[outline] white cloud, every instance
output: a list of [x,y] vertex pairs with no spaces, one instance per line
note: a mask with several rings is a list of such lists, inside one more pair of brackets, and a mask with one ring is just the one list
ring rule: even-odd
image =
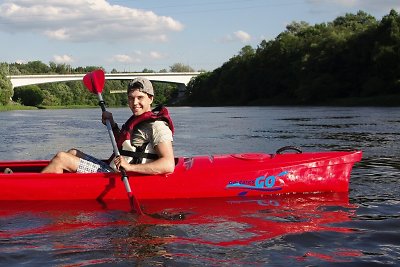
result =
[[246,43],[250,41],[251,39],[251,38],[250,34],[246,33],[246,32],[239,30],[234,33],[234,36],[243,43]]
[[113,42],[123,40],[137,40],[144,41],[148,40],[165,42],[168,39],[166,33],[183,30],[183,25],[179,22],[170,17],[157,15],[154,12],[125,7],[120,5],[112,5],[105,0],[76,0],[72,1],[60,0],[5,0],[0,6],[0,31],[13,33],[24,32],[33,32],[46,36],[50,39],[78,42],[101,41]]
[[161,59],[165,57],[165,55],[160,53],[161,52],[151,51],[149,54],[150,58],[155,59]]
[[119,55],[114,55],[111,60],[112,62],[125,63],[131,63],[135,62],[133,58],[131,56],[123,54],[117,54]]
[[68,63],[66,64],[74,62],[73,58],[71,56],[67,55],[54,55],[53,58],[55,63]]
[[139,51],[135,51],[131,54],[118,54],[111,57],[110,62],[114,62],[118,63],[129,64],[139,63],[146,62],[150,60],[154,61],[155,60],[165,59],[166,55],[156,51],[152,51],[144,53],[144,52],[137,50]]
[[238,31],[237,31],[232,34],[227,35],[220,41],[225,42],[236,42],[238,41],[243,43],[247,43],[252,39],[251,35],[241,30],[240,30]]
[[70,34],[68,33],[67,29],[57,29],[59,30],[50,31],[47,30],[42,33],[47,36],[51,39],[63,40],[67,40],[71,38]]

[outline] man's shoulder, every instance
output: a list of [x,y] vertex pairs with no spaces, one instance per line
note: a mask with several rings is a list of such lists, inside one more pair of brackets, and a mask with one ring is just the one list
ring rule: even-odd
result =
[[161,120],[158,120],[151,122],[151,127],[154,129],[163,129],[168,128],[169,130],[168,123],[166,122]]
[[154,129],[158,130],[159,129],[163,129],[168,128],[169,130],[168,124],[167,122],[160,120],[157,120],[153,121],[147,121],[138,125],[138,128],[143,129]]

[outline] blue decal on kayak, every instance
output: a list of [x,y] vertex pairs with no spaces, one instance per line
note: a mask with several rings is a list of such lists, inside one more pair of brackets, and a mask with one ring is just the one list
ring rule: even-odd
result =
[[[288,172],[287,171],[283,171],[275,176],[274,175],[268,176],[260,176],[258,177],[254,180],[250,180],[230,181],[229,184],[225,187],[228,189],[241,189],[252,190],[270,192],[282,190],[283,186],[280,184],[277,185],[277,177],[280,177],[288,174]],[[247,191],[243,191],[245,192],[241,192],[237,195],[242,196],[248,193],[247,192]]]

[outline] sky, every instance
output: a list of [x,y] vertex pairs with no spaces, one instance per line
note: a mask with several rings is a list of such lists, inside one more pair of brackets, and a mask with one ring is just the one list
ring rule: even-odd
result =
[[118,71],[139,72],[145,69],[159,71],[164,69],[169,70],[172,65],[176,63],[187,65],[197,71],[201,70],[212,71],[239,53],[242,47],[249,45],[255,48],[264,40],[272,40],[292,22],[304,21],[312,25],[317,23],[330,22],[339,16],[351,13],[356,14],[360,9],[380,20],[393,9],[400,13],[400,0],[394,0],[12,0],[0,0],[0,62],[15,63],[25,63],[38,60],[46,64],[52,62],[69,65],[73,67],[102,66],[109,73],[113,68]]

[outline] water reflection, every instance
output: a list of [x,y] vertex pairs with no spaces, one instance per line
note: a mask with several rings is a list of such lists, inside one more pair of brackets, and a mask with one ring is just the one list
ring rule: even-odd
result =
[[[351,230],[340,226],[341,223],[348,221],[354,214],[355,206],[348,203],[348,194],[315,194],[305,195],[271,196],[267,198],[257,198],[203,199],[183,200],[141,201],[146,216],[138,217],[134,214],[114,210],[117,206],[126,207],[127,203],[123,201],[112,201],[107,205],[113,210],[103,210],[101,205],[95,202],[2,202],[0,211],[2,226],[2,238],[12,239],[18,237],[45,234],[52,232],[77,232],[107,227],[122,227],[128,231],[126,238],[148,238],[153,228],[158,229],[157,235],[150,239],[154,246],[154,238],[159,242],[175,243],[185,242],[218,245],[222,246],[245,245],[289,234],[313,231],[334,231],[347,232]],[[166,235],[159,236],[159,228],[169,226],[174,231]],[[22,215],[26,224],[13,224],[12,228],[6,226],[8,221],[18,222],[22,220]]]

